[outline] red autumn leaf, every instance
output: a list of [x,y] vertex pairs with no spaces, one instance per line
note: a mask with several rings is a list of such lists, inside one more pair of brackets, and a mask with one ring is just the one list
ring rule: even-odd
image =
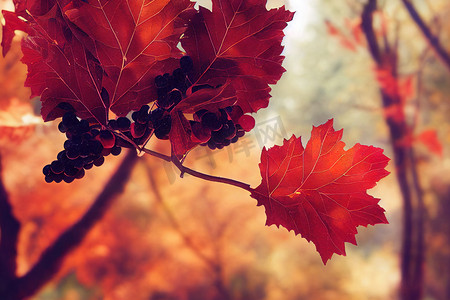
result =
[[415,94],[415,88],[412,75],[410,75],[405,78],[402,78],[399,82],[399,92],[402,98],[402,101],[405,102],[409,99],[413,97]]
[[107,75],[104,79],[103,84],[110,96],[110,109],[118,115],[126,115],[129,111],[138,109],[143,105],[156,99],[156,89],[154,85],[154,77],[174,68],[176,62],[170,58],[181,57],[181,52],[177,47],[181,35],[184,31],[189,13],[189,9],[194,5],[188,0],[169,1],[165,0],[136,0],[96,0],[87,2],[73,3],[64,8],[65,15],[94,41],[96,55]]
[[2,49],[2,54],[4,58],[9,50],[10,50],[12,41],[15,35],[14,30],[20,30],[26,32],[28,31],[28,26],[23,20],[19,19],[16,13],[8,11],[2,10],[2,13],[5,21],[5,25],[2,29],[2,39],[1,43]]
[[172,155],[176,155],[180,159],[190,150],[200,143],[194,142],[191,138],[191,133],[192,131],[189,122],[184,115],[184,114],[179,111],[172,111],[171,113],[172,127],[169,134],[169,138],[171,142],[172,151]]
[[383,150],[379,148],[357,144],[349,150],[344,150],[345,143],[341,141],[342,130],[336,132],[333,128],[333,121],[329,119],[327,123],[313,128],[310,140],[304,149],[300,139],[294,136],[289,140],[285,140],[282,146],[275,146],[267,150],[263,149],[260,166],[262,182],[252,193],[252,197],[258,201],[258,205],[264,205],[267,217],[266,225],[280,225],[313,242],[324,263],[335,253],[345,255],[345,242],[356,244],[355,235],[357,231],[356,226],[372,224],[387,223],[383,209],[377,204],[379,200],[367,194],[366,190],[374,187],[376,182],[388,174],[385,168],[389,160],[386,156],[382,154]]
[[438,138],[436,130],[430,129],[422,132],[417,136],[416,136],[415,140],[420,142],[427,147],[429,151],[442,157],[443,153],[443,148],[442,144]]
[[205,107],[205,103],[209,104],[211,110],[217,109],[219,107],[224,107],[233,105],[236,101],[236,96],[234,88],[230,83],[231,82],[226,82],[225,84],[217,88],[207,88],[201,89],[189,95],[179,103],[175,106],[174,110],[182,111],[184,113],[192,114],[200,110]]
[[338,38],[342,46],[347,49],[353,52],[357,51],[357,46],[356,42],[353,41],[342,33],[336,26],[329,21],[325,19],[325,24],[327,28],[327,31],[330,36],[334,36]]
[[201,140],[193,141],[192,138],[192,130],[190,124],[183,113],[192,114],[204,107],[204,103],[209,103],[212,111],[217,110],[218,109],[213,107],[232,106],[236,101],[235,91],[232,85],[228,82],[222,86],[217,88],[207,88],[199,90],[191,94],[181,101],[171,112],[172,120],[172,125],[169,137],[171,144],[173,154],[180,158],[184,156],[187,152],[199,144]]
[[[284,35],[282,31],[293,17],[293,13],[286,11],[284,7],[267,11],[266,6],[266,0],[256,0],[252,1],[240,0],[212,0],[212,11],[200,6],[199,12],[190,20],[189,25],[181,41],[183,47],[188,55],[192,57],[194,64],[194,71],[188,76],[193,84],[209,84],[213,86],[221,85],[231,79],[231,83],[236,91],[238,105],[242,107],[245,112],[255,112],[259,109],[267,106],[270,98],[268,84],[274,84],[278,81],[285,70],[281,65],[284,57],[280,55],[283,49],[281,42]],[[205,101],[203,108],[208,108],[209,101]]]
[[28,29],[29,34],[22,42],[23,61],[28,67],[28,73],[25,85],[31,88],[32,96],[41,96],[42,106],[41,113],[44,120],[49,121],[61,116],[65,112],[57,107],[60,102],[70,103],[75,109],[79,117],[94,122],[106,124],[108,103],[101,98],[101,85],[103,74],[103,69],[94,57],[74,35],[70,26],[62,16],[56,4],[52,9],[42,16],[29,16]]
[[[282,50],[281,41],[284,35],[282,31],[288,22],[292,19],[293,13],[287,11],[283,8],[267,11],[265,7],[266,1],[262,0],[253,1],[215,0],[211,12],[201,6],[197,14],[193,16],[181,41],[186,53],[193,59],[194,69],[188,76],[193,85],[207,84],[214,88],[203,89],[191,94],[189,89],[186,97],[174,108],[172,113],[173,119],[170,137],[173,154],[180,157],[200,142],[193,142],[190,136],[186,135],[192,131],[188,122],[176,122],[179,112],[191,114],[202,109],[213,111],[236,103],[246,112],[255,112],[259,109],[267,106],[270,96],[270,89],[269,84],[274,84],[279,80],[284,70],[281,64],[284,57],[280,56]],[[214,35],[209,34],[214,31]]]
[[357,45],[361,45],[363,44],[364,36],[361,26],[361,19],[359,18],[355,18],[357,19],[346,19],[346,26],[350,31],[353,39]]
[[342,35],[342,34],[338,28],[331,22],[329,20],[325,20],[325,24],[327,29],[328,34],[331,36],[338,36],[338,37]]
[[15,8],[15,13],[23,17],[32,16],[40,16],[44,15],[52,9],[57,2],[62,3],[66,2],[70,0],[33,0],[13,0]]

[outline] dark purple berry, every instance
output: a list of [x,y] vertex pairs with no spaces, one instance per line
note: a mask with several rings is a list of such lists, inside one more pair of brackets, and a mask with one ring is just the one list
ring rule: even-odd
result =
[[76,179],[80,179],[84,177],[85,173],[85,170],[84,169],[80,169],[75,176]]
[[65,170],[64,168],[64,173],[66,176],[73,177],[77,174],[78,170],[78,169],[71,165],[66,165]]
[[201,117],[201,120],[202,126],[206,127],[214,131],[219,130],[222,126],[215,113],[207,112]]
[[193,68],[193,62],[191,57],[189,56],[183,56],[180,60],[180,64],[181,70],[185,73],[186,73],[190,72]]
[[157,88],[163,88],[167,86],[168,82],[168,81],[164,76],[160,75],[158,75],[155,79],[155,84]]
[[99,139],[102,144],[103,147],[106,148],[111,148],[114,146],[115,142],[115,136],[111,131],[107,130],[101,130],[99,135]]
[[102,156],[98,158],[95,160],[94,160],[93,164],[98,167],[99,166],[101,166],[104,162],[105,160],[103,156]]
[[90,130],[90,125],[88,121],[83,119],[83,120],[80,121],[77,127],[77,130],[79,134],[86,133]]
[[58,174],[62,173],[64,170],[64,166],[62,162],[57,160],[56,160],[51,163],[51,171],[52,169],[53,173]]
[[121,152],[121,147],[115,146],[111,149],[111,154],[114,156],[118,156]]
[[117,121],[118,120],[112,119],[108,121],[108,126],[113,130],[118,130],[118,126]]
[[128,131],[130,128],[131,122],[128,118],[124,117],[119,117],[117,120],[117,126],[120,131]]
[[45,180],[48,184],[49,183],[53,182],[53,176],[52,175],[49,175],[45,176]]
[[178,68],[173,71],[173,77],[176,83],[181,83],[185,81],[186,77],[185,73],[183,72],[181,68]]
[[64,182],[69,183],[73,182],[75,179],[74,177],[66,176],[63,177]]
[[72,160],[77,159],[80,155],[80,148],[78,147],[71,147],[66,150],[66,154],[67,158],[71,159]]
[[73,112],[66,112],[63,117],[62,120],[63,123],[65,127],[69,128],[68,129],[72,128],[79,123],[79,121],[76,116]]
[[61,122],[58,124],[58,130],[62,133],[66,133],[68,129],[64,124],[65,123]]
[[43,173],[46,177],[47,176],[51,173],[52,173],[52,170],[50,165],[46,165],[46,167],[45,165],[43,169]]

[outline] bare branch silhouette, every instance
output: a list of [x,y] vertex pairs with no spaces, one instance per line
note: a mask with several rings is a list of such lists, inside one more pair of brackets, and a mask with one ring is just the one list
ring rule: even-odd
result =
[[4,300],[20,300],[32,296],[51,279],[57,273],[62,262],[66,256],[80,244],[90,230],[103,216],[114,200],[123,190],[128,180],[132,170],[137,160],[137,154],[133,151],[129,151],[125,156],[119,166],[96,199],[93,204],[80,219],[57,238],[54,243],[47,248],[41,255],[37,263],[23,276],[12,281],[4,293],[0,298]]
[[443,62],[446,67],[450,72],[450,55],[443,46],[440,41],[438,37],[432,33],[430,29],[426,24],[413,5],[410,0],[402,0],[403,3],[406,9],[413,20],[417,25],[437,55]]
[[0,158],[0,295],[10,285],[11,281],[15,279],[17,248],[17,241],[20,228],[20,224],[13,213],[8,194],[1,178],[2,171],[1,162],[1,155]]

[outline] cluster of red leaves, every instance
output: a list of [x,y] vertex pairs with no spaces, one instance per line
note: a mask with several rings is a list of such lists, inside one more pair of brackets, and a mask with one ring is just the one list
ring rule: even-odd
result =
[[[294,15],[283,8],[268,10],[264,7],[267,1],[215,0],[211,11],[201,7],[197,11],[193,7],[194,3],[187,0],[134,0],[84,1],[76,0],[32,1],[16,0],[16,12],[3,12],[6,22],[2,42],[4,53],[8,51],[15,29],[29,33],[22,43],[23,61],[29,67],[26,85],[31,88],[33,96],[41,96],[43,119],[48,121],[62,116],[63,111],[57,107],[60,102],[70,103],[75,109],[78,117],[107,126],[109,111],[119,116],[123,116],[157,99],[154,77],[176,69],[178,59],[184,54],[193,57],[195,71],[188,75],[193,85],[206,84],[220,88],[187,93],[187,97],[171,111],[173,123],[170,138],[175,154],[182,155],[198,144],[190,139],[191,128],[185,116],[201,109],[216,110],[232,105],[240,105],[245,113],[254,112],[268,105],[270,88],[268,84],[275,84],[284,72],[281,40],[284,36],[282,31]],[[102,97],[102,88],[108,92],[109,97]],[[181,41],[184,53],[177,47]]]
[[[407,122],[406,106],[409,100],[413,99],[416,95],[415,89],[414,74],[400,75],[392,71],[392,59],[386,54],[385,60],[382,65],[374,68],[374,76],[382,93],[392,99],[392,103],[384,107],[384,114],[385,118],[398,124]],[[360,21],[359,19],[352,22],[346,19],[345,27],[350,34],[344,32],[338,29],[334,24],[327,20],[325,22],[327,33],[338,40],[342,47],[352,52],[356,52],[359,46],[364,46]],[[412,127],[399,142],[398,140],[396,144],[405,147],[411,147],[416,143],[421,143],[431,152],[442,157],[442,145],[435,130],[426,130],[417,134],[412,132]],[[377,12],[374,16],[379,19],[380,24],[376,34],[381,38],[386,39],[388,23],[385,16],[382,12]]]
[[359,46],[363,45],[363,37],[362,39],[363,34],[360,25],[360,19],[358,19],[351,21],[348,19],[346,19],[346,27],[350,32],[352,36],[348,36],[338,29],[334,24],[327,20],[326,19],[325,24],[326,28],[329,35],[337,38],[342,46],[350,51],[355,52],[357,51]]
[[[200,7],[197,11],[189,0],[49,0],[45,1],[15,0],[15,12],[3,12],[6,21],[2,42],[4,53],[8,51],[15,30],[22,30],[29,35],[22,41],[23,61],[28,67],[26,85],[31,88],[32,96],[41,96],[42,116],[45,122],[60,117],[65,112],[57,106],[64,101],[73,106],[78,117],[107,127],[110,111],[121,117],[155,100],[157,95],[154,79],[157,75],[174,71],[181,55],[189,55],[194,63],[194,70],[188,76],[192,86],[206,84],[216,88],[193,91],[189,88],[185,96],[171,111],[172,125],[169,137],[174,155],[182,156],[199,143],[191,140],[191,130],[188,116],[201,109],[213,111],[232,105],[239,105],[245,113],[253,113],[267,106],[270,98],[270,84],[275,84],[284,72],[282,50],[283,30],[294,15],[283,8],[266,10],[266,0],[212,0],[212,11]],[[324,263],[335,253],[345,254],[344,242],[355,243],[356,226],[387,222],[377,199],[366,194],[366,190],[373,187],[378,180],[388,174],[384,169],[388,161],[379,148],[357,145],[348,151],[343,150],[344,144],[340,140],[343,131],[334,132],[331,121],[314,129],[310,141],[304,149],[299,139],[293,137],[282,146],[263,151],[261,166],[262,184],[251,193],[266,210],[268,224],[281,225],[315,243]],[[178,48],[180,42],[184,52]]]

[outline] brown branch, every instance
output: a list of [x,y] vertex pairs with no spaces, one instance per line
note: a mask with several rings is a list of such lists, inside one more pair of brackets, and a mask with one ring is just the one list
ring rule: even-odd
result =
[[382,57],[380,51],[380,50],[375,32],[373,28],[373,14],[377,8],[377,0],[369,0],[367,4],[364,6],[361,18],[361,27],[365,35],[367,40],[370,53],[377,64],[381,65],[382,61]]
[[202,173],[189,168],[182,165],[182,164],[176,157],[172,157],[172,161],[177,168],[181,171],[181,176],[180,174],[181,178],[185,172],[186,173],[199,178],[209,181],[222,183],[238,187],[246,190],[252,193],[254,189],[249,186],[251,185],[239,181],[227,178],[214,176]]
[[426,206],[425,206],[423,189],[421,187],[418,173],[416,157],[412,148],[410,150],[410,160],[412,172],[412,182],[413,188],[417,197],[417,211],[415,220],[417,225],[416,248],[416,257],[413,268],[414,267],[411,280],[415,290],[416,299],[420,299],[423,294],[424,268],[425,256],[425,224]]
[[97,197],[93,204],[81,218],[81,219],[59,236],[55,242],[44,251],[38,261],[24,276],[19,278],[12,283],[5,295],[0,295],[2,300],[20,300],[32,296],[51,279],[57,273],[64,258],[81,243],[89,231],[103,216],[114,200],[123,190],[126,184],[137,159],[135,151],[129,151],[125,156],[119,166],[105,186],[103,190]]
[[440,59],[441,59],[450,72],[450,55],[443,46],[437,36],[433,34],[429,28],[419,14],[410,0],[402,0],[403,3],[406,9],[413,20],[417,25],[426,39]]
[[[401,260],[401,299],[406,300],[415,300],[421,298],[421,285],[422,275],[416,273],[422,271],[420,266],[423,261],[423,255],[418,255],[418,252],[423,251],[423,244],[420,244],[420,237],[423,236],[423,222],[414,223],[414,208],[413,203],[414,197],[420,197],[415,189],[411,187],[409,181],[413,160],[412,151],[398,142],[410,133],[411,129],[404,119],[400,121],[387,116],[386,120],[390,133],[390,140],[393,147],[394,161],[396,168],[396,174],[403,200],[403,226]],[[376,10],[377,4],[377,0],[369,0],[364,9],[362,15],[362,28],[367,40],[370,53],[378,68],[384,67],[388,63],[393,76],[397,77],[397,53],[391,51],[396,51],[395,47],[388,51],[387,48],[381,50],[376,37],[373,25],[372,13]],[[387,94],[380,86],[380,92],[384,108],[400,104],[400,96]],[[388,61],[387,58],[395,58]]]
[[1,155],[0,158],[0,295],[6,289],[15,278],[17,250],[17,241],[20,228],[20,224],[14,215],[12,209],[7,192],[1,177],[2,172],[1,161]]

